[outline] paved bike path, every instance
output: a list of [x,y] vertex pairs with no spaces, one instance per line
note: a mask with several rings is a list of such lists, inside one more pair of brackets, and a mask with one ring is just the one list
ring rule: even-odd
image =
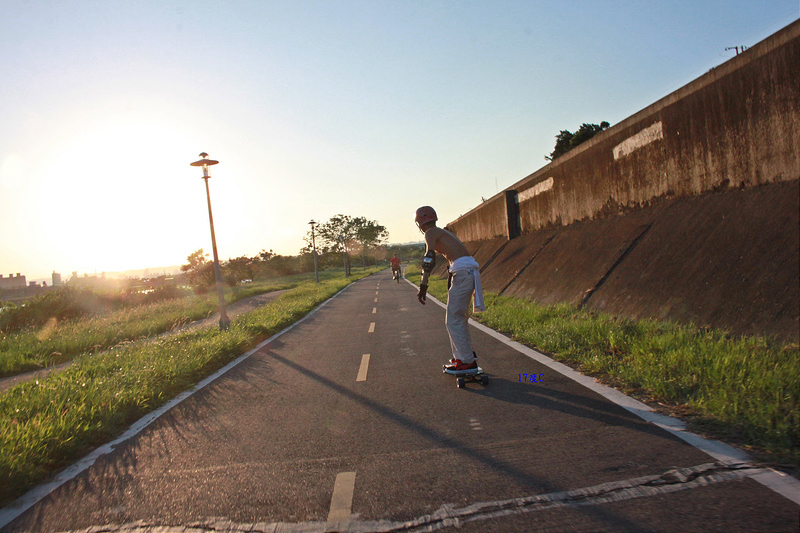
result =
[[[143,531],[154,525],[169,531],[331,531],[450,530],[469,531],[589,531],[787,530],[798,527],[799,506],[748,477],[756,469],[713,466],[714,459],[682,440],[474,327],[471,331],[480,362],[490,375],[490,385],[469,384],[462,391],[439,369],[450,354],[443,309],[432,302],[421,307],[409,283],[394,283],[388,270],[355,283],[300,324],[272,340],[216,380],[183,401],[32,507],[2,530],[74,531],[102,525],[108,531]],[[520,382],[520,374],[537,375],[537,383]]]

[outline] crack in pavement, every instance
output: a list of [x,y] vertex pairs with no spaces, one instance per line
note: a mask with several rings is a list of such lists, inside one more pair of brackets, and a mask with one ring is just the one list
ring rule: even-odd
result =
[[395,522],[387,520],[359,521],[356,514],[352,520],[333,524],[327,522],[275,523],[252,523],[236,524],[226,519],[214,518],[181,526],[166,526],[141,520],[130,524],[98,526],[63,533],[243,533],[316,533],[347,532],[352,533],[431,532],[447,527],[458,527],[465,523],[568,506],[597,505],[659,495],[706,486],[717,483],[746,478],[764,472],[764,468],[751,463],[724,464],[720,463],[707,463],[695,466],[671,469],[660,474],[609,482],[589,487],[510,499],[476,503],[459,509],[446,503],[433,513],[403,522]]

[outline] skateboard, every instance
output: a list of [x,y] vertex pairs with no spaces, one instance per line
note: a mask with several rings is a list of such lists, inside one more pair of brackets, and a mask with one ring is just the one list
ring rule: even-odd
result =
[[443,364],[442,371],[444,373],[456,376],[456,383],[458,388],[464,388],[467,381],[478,382],[485,386],[488,385],[489,379],[484,370],[480,367],[471,370],[455,371],[447,370]]

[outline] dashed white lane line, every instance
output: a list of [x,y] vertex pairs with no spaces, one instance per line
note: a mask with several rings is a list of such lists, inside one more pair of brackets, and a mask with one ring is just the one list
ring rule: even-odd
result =
[[369,328],[368,333],[373,333],[375,329],[375,322],[371,322]]
[[377,310],[377,308],[373,308],[372,313],[372,314],[376,314]]
[[374,302],[378,303],[376,302],[378,302],[378,298],[376,297],[374,300]]
[[338,523],[342,525],[349,522],[351,517],[351,510],[356,472],[343,472],[337,474],[335,482],[327,521],[329,524],[334,523]]
[[370,354],[363,354],[360,366],[356,380],[358,382],[366,381],[370,358]]

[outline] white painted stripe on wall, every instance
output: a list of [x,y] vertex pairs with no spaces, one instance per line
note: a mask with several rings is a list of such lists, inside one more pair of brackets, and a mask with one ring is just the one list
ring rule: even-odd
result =
[[545,180],[537,184],[530,188],[523,191],[518,194],[518,200],[520,203],[552,189],[554,184],[554,177],[550,177]]
[[630,154],[636,150],[645,146],[657,140],[663,139],[663,131],[662,122],[658,121],[625,140],[613,148],[613,155],[615,160]]

